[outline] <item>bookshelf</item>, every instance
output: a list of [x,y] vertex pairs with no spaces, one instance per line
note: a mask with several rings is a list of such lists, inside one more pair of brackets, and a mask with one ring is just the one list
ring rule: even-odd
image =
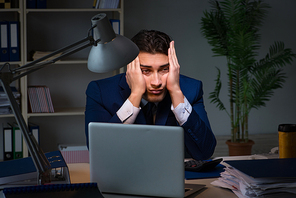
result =
[[[19,90],[21,94],[21,110],[26,122],[32,122],[40,126],[41,145],[42,149],[46,152],[57,150],[57,145],[61,143],[66,144],[85,144],[84,129],[84,121],[85,91],[88,83],[93,80],[109,77],[120,71],[116,71],[103,74],[92,73],[87,68],[87,59],[90,48],[87,48],[55,63],[39,70],[20,79],[15,85]],[[0,9],[0,15],[2,20],[18,20],[20,23],[20,61],[16,62],[11,62],[11,64],[25,65],[31,61],[29,54],[32,50],[47,51],[54,51],[85,38],[91,25],[91,18],[97,14],[102,12],[106,13],[109,19],[120,19],[120,34],[124,35],[124,1],[120,0],[118,8],[114,9],[96,9],[92,8],[93,0],[87,0],[83,1],[79,0],[47,0],[47,9],[27,9],[25,0],[18,0],[19,8]],[[28,97],[27,93],[28,87],[34,85],[45,85],[49,87],[55,111],[54,113],[28,113]],[[11,115],[0,115],[1,121],[11,120],[11,118],[15,116]],[[26,148],[23,148],[24,156],[28,155]],[[0,62],[1,66],[6,62]]]

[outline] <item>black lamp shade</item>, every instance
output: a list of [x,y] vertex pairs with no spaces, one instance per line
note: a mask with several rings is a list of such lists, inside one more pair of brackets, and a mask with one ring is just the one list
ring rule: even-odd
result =
[[93,31],[95,40],[100,39],[97,46],[92,46],[88,59],[88,69],[93,72],[99,73],[103,73],[118,69],[125,66],[136,58],[139,52],[139,50],[135,43],[134,43],[129,39],[123,36],[115,34],[110,22],[109,21],[106,14],[102,13],[97,15],[92,18],[92,26],[96,25]]

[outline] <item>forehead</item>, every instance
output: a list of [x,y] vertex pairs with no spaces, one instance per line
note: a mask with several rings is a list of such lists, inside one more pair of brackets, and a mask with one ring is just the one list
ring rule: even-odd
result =
[[159,53],[153,54],[152,54],[145,52],[140,52],[138,56],[139,58],[140,64],[142,65],[154,67],[161,66],[169,63],[169,60],[167,55]]

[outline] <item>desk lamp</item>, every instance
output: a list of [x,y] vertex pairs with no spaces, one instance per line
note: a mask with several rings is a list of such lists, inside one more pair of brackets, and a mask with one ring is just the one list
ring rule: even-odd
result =
[[[0,82],[10,102],[10,104],[16,120],[20,128],[37,171],[37,177],[38,184],[50,183],[51,166],[39,145],[38,144],[32,133],[30,133],[27,125],[23,117],[19,107],[14,97],[11,89],[9,85],[14,81],[44,67],[44,66],[52,64],[61,59],[88,47],[92,46],[88,59],[88,69],[93,72],[102,73],[118,69],[126,65],[134,59],[135,59],[139,52],[138,48],[132,41],[121,35],[116,35],[105,13],[101,13],[96,15],[91,19],[92,25],[87,37],[75,43],[55,51],[52,53],[15,69],[11,69],[9,63],[4,64],[0,69]],[[44,61],[51,58],[58,53],[63,53],[59,56],[50,60]],[[8,71],[4,71],[5,67]]]

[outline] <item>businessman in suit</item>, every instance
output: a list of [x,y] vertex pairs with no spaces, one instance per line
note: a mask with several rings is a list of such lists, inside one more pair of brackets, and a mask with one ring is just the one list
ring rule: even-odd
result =
[[[131,39],[133,40],[139,48],[140,52],[137,58],[127,65],[127,72],[105,79],[90,82],[86,91],[87,98],[85,116],[85,132],[88,145],[88,122],[103,122],[133,124],[149,124],[173,126],[181,126],[184,130],[184,134],[186,157],[191,157],[195,159],[207,159],[211,157],[214,151],[216,144],[216,140],[211,128],[206,112],[204,108],[203,99],[202,82],[185,76],[180,74],[180,66],[178,62],[173,41],[168,35],[162,32],[153,30],[142,30]],[[155,106],[150,110],[145,110],[148,106]]]

